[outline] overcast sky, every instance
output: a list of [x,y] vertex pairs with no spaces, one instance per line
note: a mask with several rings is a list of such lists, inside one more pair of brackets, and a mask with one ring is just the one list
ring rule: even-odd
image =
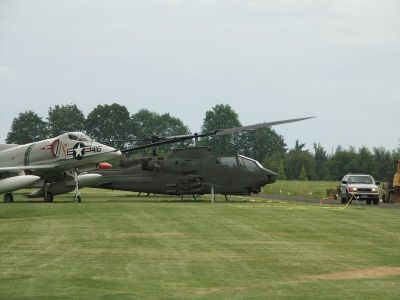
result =
[[79,0],[0,0],[0,142],[4,141],[12,121],[21,111],[32,110],[42,117],[47,117],[48,108],[58,104],[75,103],[87,115],[96,105],[116,102],[127,107],[132,114],[143,108],[160,113],[168,113],[181,119],[194,132],[199,131],[206,111],[220,103],[230,104],[237,113],[243,125],[314,115],[318,118],[294,124],[281,125],[274,128],[292,149],[297,138],[311,149],[314,142],[320,142],[329,153],[338,146],[398,148],[400,140],[400,1],[396,0],[320,0],[316,1],[296,0],[228,0],[224,1],[156,0],[85,1]]

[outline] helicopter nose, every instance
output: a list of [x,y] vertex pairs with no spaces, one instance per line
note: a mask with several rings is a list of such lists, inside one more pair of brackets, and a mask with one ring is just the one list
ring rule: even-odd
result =
[[264,169],[263,172],[261,182],[262,186],[267,184],[274,183],[276,180],[277,174],[267,169]]

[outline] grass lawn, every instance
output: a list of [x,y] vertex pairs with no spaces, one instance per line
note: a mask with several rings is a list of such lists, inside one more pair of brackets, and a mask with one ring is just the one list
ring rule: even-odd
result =
[[301,196],[313,198],[322,198],[326,197],[326,190],[330,188],[335,189],[341,183],[338,181],[309,181],[287,180],[280,180],[272,184],[263,187],[263,194],[277,194],[297,196]]
[[400,295],[400,209],[370,206],[362,210],[355,205],[344,208],[312,205],[308,204],[237,197],[226,203],[221,196],[215,205],[209,203],[209,196],[195,203],[189,197],[183,202],[177,197],[139,198],[130,193],[83,189],[83,203],[73,204],[71,195],[57,196],[54,203],[30,203],[20,194],[15,194],[16,204],[0,204],[0,299],[241,299],[245,298],[258,299],[292,298],[299,299],[321,298],[328,299],[398,299]]

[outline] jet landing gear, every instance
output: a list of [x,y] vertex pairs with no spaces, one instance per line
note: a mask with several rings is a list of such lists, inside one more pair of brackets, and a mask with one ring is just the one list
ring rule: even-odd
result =
[[80,203],[81,201],[81,197],[80,193],[76,195],[73,200],[74,200],[75,203]]
[[80,203],[81,201],[81,195],[79,189],[79,185],[78,176],[76,170],[74,172],[75,189],[76,194],[74,198],[74,202],[76,203]]
[[11,193],[8,193],[4,194],[4,203],[12,203],[14,199],[13,198],[13,194]]
[[53,194],[49,192],[48,191],[48,187],[46,179],[43,184],[44,195],[44,199],[43,197],[45,203],[52,203],[54,198]]
[[48,192],[47,194],[48,195],[44,197],[44,202],[51,203],[53,202],[54,198],[53,194],[52,194]]

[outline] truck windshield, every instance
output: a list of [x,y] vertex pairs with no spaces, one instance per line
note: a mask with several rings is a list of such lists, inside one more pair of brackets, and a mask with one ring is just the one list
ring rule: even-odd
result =
[[348,180],[348,184],[349,183],[357,184],[355,183],[362,184],[373,184],[374,182],[372,178],[373,177],[367,176],[350,176]]

